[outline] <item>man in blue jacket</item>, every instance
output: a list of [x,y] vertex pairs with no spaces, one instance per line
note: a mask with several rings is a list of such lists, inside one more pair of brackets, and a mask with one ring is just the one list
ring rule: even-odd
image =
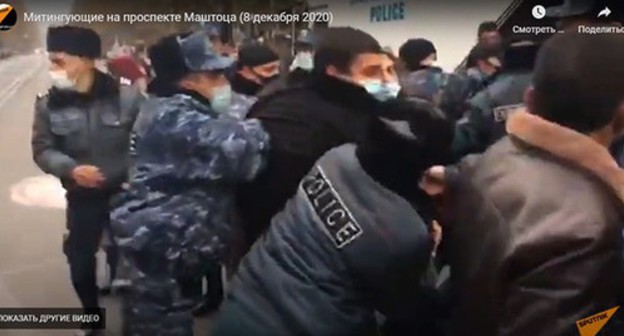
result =
[[129,293],[126,298],[124,335],[192,335],[192,309],[200,298],[187,284],[194,282],[223,261],[230,240],[231,227],[234,223],[232,190],[238,182],[253,178],[261,168],[265,151],[268,145],[268,136],[255,120],[241,121],[218,117],[229,109],[231,89],[222,73],[233,61],[217,54],[201,33],[166,36],[148,51],[157,77],[150,83],[149,91],[161,98],[154,115],[135,146],[133,177],[129,189],[112,214],[113,226],[121,251],[129,262],[132,273]]
[[429,230],[433,213],[430,200],[418,187],[420,177],[428,166],[448,160],[452,138],[453,125],[427,104],[394,100],[382,104],[384,115],[373,121],[368,138],[361,145],[347,144],[326,152],[303,179],[297,192],[282,212],[273,217],[271,228],[255,245],[242,262],[211,335],[216,336],[238,335],[275,336],[287,335],[352,336],[376,335],[378,330],[374,312],[379,311],[390,321],[410,321],[409,335],[432,335],[428,319],[418,320],[435,312],[421,285],[432,252],[433,240]]

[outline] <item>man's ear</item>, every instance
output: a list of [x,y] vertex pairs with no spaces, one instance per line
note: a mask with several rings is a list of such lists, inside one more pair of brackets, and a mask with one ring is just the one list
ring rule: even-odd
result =
[[189,90],[193,90],[195,88],[195,84],[194,81],[188,78],[183,78],[185,79],[180,80],[178,84],[179,87],[183,89]]
[[253,78],[253,74],[251,73],[251,69],[247,66],[242,66],[238,69],[238,73],[243,77],[247,79],[251,79]]

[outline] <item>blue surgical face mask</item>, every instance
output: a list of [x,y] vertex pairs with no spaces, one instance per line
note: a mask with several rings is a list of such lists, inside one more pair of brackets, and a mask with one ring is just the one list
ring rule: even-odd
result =
[[313,57],[312,53],[308,52],[299,52],[296,56],[291,65],[290,69],[291,71],[297,68],[300,68],[304,70],[312,70],[314,65],[313,62]]
[[385,101],[391,99],[396,98],[401,88],[398,82],[388,82],[384,83],[380,80],[365,80],[360,83],[366,90],[370,94],[376,99],[380,101]]
[[222,86],[215,88],[213,92],[213,97],[211,100],[211,105],[212,109],[221,114],[225,113],[229,110],[231,103],[232,95],[231,86],[227,84]]

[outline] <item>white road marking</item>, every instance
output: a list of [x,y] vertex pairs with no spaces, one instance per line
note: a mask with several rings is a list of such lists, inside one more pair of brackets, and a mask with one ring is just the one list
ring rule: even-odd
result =
[[60,182],[56,177],[49,175],[42,175],[44,176],[27,177],[9,188],[10,198],[13,202],[26,206],[61,209],[66,209],[65,191]]

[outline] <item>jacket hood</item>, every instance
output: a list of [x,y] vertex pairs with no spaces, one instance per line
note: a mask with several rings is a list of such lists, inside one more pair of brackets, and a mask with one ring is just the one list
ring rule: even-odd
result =
[[607,148],[599,144],[588,136],[548,121],[538,116],[529,113],[525,110],[514,113],[508,120],[506,126],[507,131],[510,135],[547,152],[559,158],[572,163],[592,173],[609,186],[615,193],[621,202],[624,203],[624,171],[619,167]]

